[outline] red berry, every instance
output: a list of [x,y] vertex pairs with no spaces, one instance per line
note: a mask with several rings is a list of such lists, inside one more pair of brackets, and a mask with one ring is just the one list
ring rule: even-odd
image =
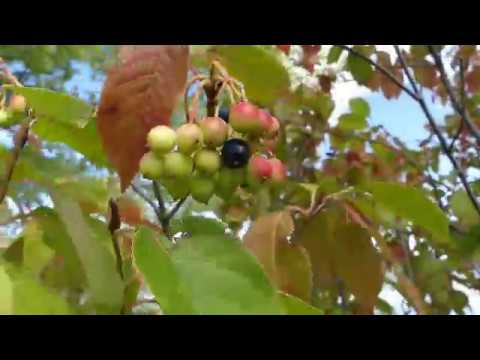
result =
[[282,161],[276,158],[273,158],[269,160],[272,168],[271,178],[272,182],[279,183],[280,183],[286,180],[287,176],[287,170],[285,166]]
[[273,171],[272,165],[269,160],[266,159],[260,156],[254,156],[250,159],[249,166],[249,171],[252,176],[256,179],[261,179],[261,180],[269,178],[272,176],[272,169]]
[[270,123],[266,133],[265,137],[271,139],[277,137],[279,133],[280,129],[280,124],[278,119],[272,116],[270,118]]
[[230,124],[233,129],[241,133],[256,135],[261,134],[265,130],[259,117],[259,109],[254,105],[250,103],[245,101],[246,102],[241,102],[233,106],[230,112]]

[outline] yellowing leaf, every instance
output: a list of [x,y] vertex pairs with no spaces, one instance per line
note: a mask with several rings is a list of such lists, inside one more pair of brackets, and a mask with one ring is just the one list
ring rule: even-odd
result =
[[374,247],[367,232],[357,225],[352,223],[347,223],[345,219],[345,212],[332,208],[318,214],[304,225],[297,235],[296,240],[308,250],[314,272],[314,281],[317,286],[324,289],[335,289],[340,279],[345,286],[356,298],[363,308],[371,310],[375,304],[383,283],[383,271],[381,265],[381,260]]
[[258,218],[246,234],[244,240],[244,246],[252,252],[263,266],[270,279],[274,283],[283,291],[309,301],[312,285],[311,272],[311,268],[308,255],[301,246],[291,244],[287,241],[287,237],[293,232],[294,228],[293,219],[288,211],[283,211],[265,215]]
[[187,78],[189,55],[188,45],[151,45],[149,46],[125,46],[121,48],[120,54],[121,62],[109,71],[102,93],[97,124],[104,147],[110,161],[120,174],[122,192],[128,187],[132,179],[138,171],[140,160],[146,150],[146,138],[150,129],[158,125],[169,125],[173,111],[178,99],[184,88]]

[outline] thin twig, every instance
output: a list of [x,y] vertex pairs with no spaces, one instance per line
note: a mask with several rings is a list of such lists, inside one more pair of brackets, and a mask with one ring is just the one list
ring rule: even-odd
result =
[[463,186],[467,193],[470,200],[474,206],[478,214],[480,214],[480,206],[468,182],[465,174],[451,152],[448,151],[448,145],[445,138],[442,134],[437,125],[423,97],[420,93],[404,59],[399,49],[398,45],[394,45],[396,51],[400,62],[407,77],[416,95],[417,100],[429,123],[429,124],[436,136],[444,153],[448,158],[455,170],[462,183]]
[[184,204],[188,197],[185,197],[177,202],[174,207],[165,218],[165,220],[169,222],[176,214],[183,204]]
[[159,222],[161,222],[162,214],[159,208],[153,200],[151,199],[139,189],[136,185],[132,184],[132,190],[136,193],[152,208],[156,215]]
[[408,88],[389,71],[379,64],[375,62],[366,56],[349,47],[345,45],[335,45],[364,60],[373,66],[382,73],[400,88],[417,101],[417,95]]
[[454,94],[452,86],[446,74],[443,62],[439,54],[432,45],[428,45],[429,50],[439,71],[442,82],[446,89],[453,107],[457,114],[462,118],[463,122],[473,136],[474,136],[478,143],[480,143],[480,132],[474,124],[464,106],[462,106]]
[[[465,68],[463,61],[463,59],[459,59],[459,63],[460,83],[460,95],[462,107],[465,108],[465,76],[464,72]],[[453,151],[454,146],[456,141],[457,141],[461,134],[464,126],[463,119],[461,119],[460,125],[450,144],[449,149],[450,152]]]

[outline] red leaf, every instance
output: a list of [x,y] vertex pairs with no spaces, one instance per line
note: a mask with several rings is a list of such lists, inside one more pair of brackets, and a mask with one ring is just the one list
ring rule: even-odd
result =
[[480,90],[480,65],[475,65],[472,70],[466,74],[465,79],[466,85],[467,83],[467,88],[469,92],[476,92]]
[[146,138],[150,129],[158,125],[169,125],[171,116],[179,96],[183,90],[187,79],[189,52],[188,46],[182,45],[150,45],[146,46],[123,46],[120,50],[120,62],[109,71],[102,93],[100,105],[98,111],[98,129],[101,136],[104,148],[110,161],[120,174],[122,192],[126,189],[135,175],[138,171],[139,162],[146,150]]

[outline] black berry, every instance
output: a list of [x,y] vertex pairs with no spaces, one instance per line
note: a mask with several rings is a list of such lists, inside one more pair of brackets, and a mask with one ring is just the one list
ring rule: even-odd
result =
[[250,149],[248,143],[240,139],[230,139],[224,143],[222,150],[222,157],[223,165],[228,168],[239,168],[243,167],[248,163],[250,156]]
[[219,111],[219,117],[225,121],[227,124],[229,121],[229,109],[225,107],[221,107]]

